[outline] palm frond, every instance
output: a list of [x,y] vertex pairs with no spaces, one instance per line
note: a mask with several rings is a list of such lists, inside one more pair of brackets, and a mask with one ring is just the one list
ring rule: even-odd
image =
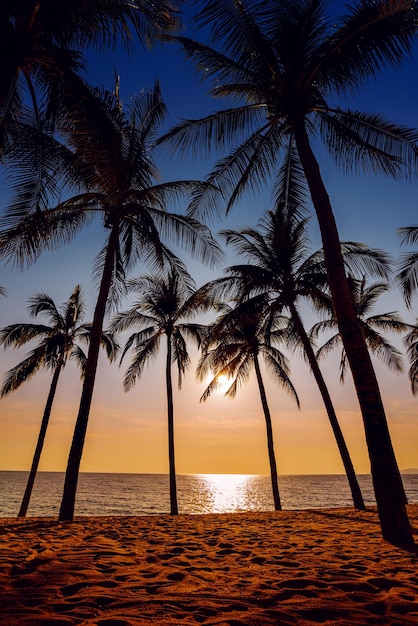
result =
[[405,254],[401,256],[399,269],[395,279],[402,292],[406,304],[410,309],[413,294],[415,294],[418,289],[418,252],[416,253]]
[[[148,364],[151,359],[156,359],[158,353],[161,337],[161,333],[157,332],[152,335],[148,340],[140,344],[133,349],[131,362],[125,374],[123,381],[123,387],[126,392],[133,387],[142,374],[145,366]],[[123,355],[126,352],[124,348]]]
[[45,325],[25,323],[16,323],[5,327],[0,330],[0,344],[3,344],[5,348],[12,347],[21,347],[30,341],[37,339],[42,339],[49,336],[51,333],[51,328]]
[[417,150],[418,132],[385,120],[381,115],[339,109],[332,112],[328,111],[318,113],[320,120],[320,128],[323,140],[338,166],[347,171],[362,172],[379,172],[396,179],[406,174],[413,175],[417,165]]
[[75,362],[80,370],[81,373],[80,377],[83,378],[85,371],[87,359],[87,355],[80,346],[76,344],[71,351],[68,357]]
[[235,145],[236,137],[252,128],[256,129],[265,116],[264,107],[246,105],[241,107],[231,108],[208,115],[206,118],[197,120],[184,120],[172,128],[169,132],[162,136],[158,143],[163,144],[170,154],[188,155],[193,159],[210,157],[215,149],[221,154]]
[[375,2],[359,2],[346,7],[346,14],[333,28],[330,35],[324,43],[321,58],[322,71],[320,75],[326,77],[339,92],[357,90],[369,79],[375,77],[384,68],[390,67],[398,68],[401,62],[411,54],[416,37],[416,2],[390,2],[380,0]]
[[45,353],[42,346],[30,352],[26,358],[13,368],[6,372],[0,394],[3,397],[16,390],[24,383],[30,379],[34,375],[45,365]]
[[364,244],[356,242],[347,242],[340,242],[345,266],[349,272],[356,273],[361,276],[374,276],[388,280],[391,275],[392,269],[392,260],[390,256],[386,251],[374,248],[371,248]]

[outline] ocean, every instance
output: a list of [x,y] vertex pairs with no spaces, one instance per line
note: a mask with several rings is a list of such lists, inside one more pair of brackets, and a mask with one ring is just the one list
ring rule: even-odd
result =
[[[169,483],[167,474],[133,474],[81,473],[79,479],[75,514],[79,516],[146,515],[169,513]],[[179,513],[196,514],[273,510],[270,476],[231,474],[208,474],[204,475],[178,475],[177,482]],[[342,475],[294,475],[278,477],[283,509],[333,508],[351,506],[352,502],[346,477]],[[38,472],[27,516],[57,517],[60,505],[65,473],[53,472]],[[27,472],[9,471],[0,471],[0,517],[13,517],[17,515],[28,476]],[[403,479],[409,503],[418,503],[418,474],[404,474]],[[359,475],[359,480],[366,506],[375,504],[370,475]]]

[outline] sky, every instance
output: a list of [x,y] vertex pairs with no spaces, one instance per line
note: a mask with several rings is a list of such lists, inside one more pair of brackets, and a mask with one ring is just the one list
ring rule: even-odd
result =
[[[168,469],[166,402],[163,357],[162,353],[146,370],[141,380],[127,393],[122,390],[122,378],[127,362],[120,367],[101,358],[80,471],[166,473]],[[264,419],[254,375],[234,400],[223,397],[221,390],[203,403],[198,402],[205,384],[196,382],[194,372],[198,354],[191,348],[192,364],[181,389],[174,395],[176,462],[177,473],[224,473],[265,474],[269,472]],[[334,208],[341,239],[362,242],[370,246],[385,249],[397,259],[402,251],[396,229],[403,226],[416,225],[417,184],[391,181],[379,176],[349,176],[341,174],[318,147],[323,176]],[[306,365],[297,355],[291,358],[292,378],[301,402],[301,409],[265,376],[268,399],[272,415],[277,463],[280,474],[330,474],[344,471],[318,391]],[[102,228],[97,224],[84,231],[75,242],[54,253],[45,253],[33,266],[23,271],[8,264],[0,266],[0,284],[7,289],[7,297],[0,298],[0,326],[30,320],[26,308],[28,298],[36,292],[48,293],[58,305],[67,300],[76,284],[80,284],[87,304],[86,320],[91,318],[97,290],[91,269],[104,240]],[[199,83],[179,50],[169,47],[157,47],[150,51],[139,50],[131,59],[120,51],[90,55],[89,78],[91,82],[111,88],[115,69],[121,78],[121,94],[124,101],[159,79],[169,111],[168,126],[183,118],[199,117],[222,106],[207,95],[208,85]],[[49,372],[41,372],[9,397],[0,400],[0,470],[27,470],[30,466],[51,377]],[[417,398],[412,397],[407,375],[396,375],[374,360],[397,459],[401,469],[418,468],[418,439]],[[417,126],[418,80],[418,54],[398,72],[387,72],[350,103],[355,108],[382,113],[385,117],[408,126]],[[61,377],[39,470],[65,471],[82,385],[76,367],[70,362]],[[370,469],[361,417],[350,377],[340,385],[337,353],[321,363],[357,473],[369,473]],[[211,224],[214,233],[225,227],[255,226],[265,210],[270,209],[268,193],[259,198],[246,197],[228,218]],[[159,162],[164,180],[203,178],[210,170],[209,162],[178,161],[161,155]],[[399,310],[406,321],[413,323],[416,318],[417,301],[407,310],[395,289],[381,299],[375,313]],[[222,267],[212,270],[183,255],[198,285],[221,274]],[[24,358],[29,346],[18,351],[1,349],[0,376]],[[321,246],[316,222],[312,216],[310,230],[313,251]],[[3,181],[0,202],[7,203],[7,181]],[[305,309],[307,327],[316,320],[311,310]],[[395,345],[402,347],[401,340],[391,337]],[[233,258],[226,252],[225,265]],[[137,276],[145,269],[138,267]]]

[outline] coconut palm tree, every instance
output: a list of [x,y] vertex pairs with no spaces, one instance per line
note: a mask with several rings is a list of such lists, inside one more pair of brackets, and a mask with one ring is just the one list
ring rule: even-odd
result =
[[[389,287],[387,283],[383,282],[367,284],[365,276],[362,280],[351,279],[350,281],[356,313],[370,353],[378,358],[393,371],[399,373],[403,373],[403,365],[401,352],[386,340],[382,332],[392,331],[399,334],[405,332],[410,326],[403,322],[398,312],[394,311],[370,315],[380,297],[388,291]],[[340,373],[340,381],[344,382],[346,372],[348,367],[346,351],[341,339],[336,318],[330,308],[330,317],[315,324],[311,330],[311,336],[316,339],[321,332],[337,331],[317,350],[317,358],[324,357],[337,347],[341,346]]]
[[[352,372],[363,419],[378,510],[383,536],[390,541],[413,544],[413,537],[404,502],[404,491],[391,441],[379,387],[352,301],[350,288],[346,278],[339,236],[331,204],[315,153],[317,133],[336,162],[346,170],[375,171],[395,177],[402,175],[406,167],[415,166],[417,133],[373,115],[335,106],[335,98],[354,93],[386,67],[397,67],[412,51],[418,28],[416,0],[390,2],[379,0],[372,2],[354,1],[345,8],[345,14],[338,19],[327,0],[267,0],[261,3],[256,0],[211,0],[202,2],[195,21],[209,39],[209,45],[182,36],[173,39],[182,44],[186,54],[205,78],[213,81],[213,96],[227,98],[227,108],[213,113],[202,119],[181,121],[166,137],[176,151],[206,154],[214,147],[228,153],[217,162],[208,180],[223,189],[227,211],[251,188],[258,190],[277,174],[284,149],[294,141],[307,183],[320,228],[329,283],[341,335]],[[212,210],[213,198],[210,192],[197,198],[191,210]]]
[[[247,228],[240,231],[222,231],[228,244],[232,244],[238,253],[249,260],[252,264],[231,266],[226,269],[227,277],[211,282],[211,291],[217,296],[223,291],[241,298],[253,293],[265,293],[269,300],[268,309],[287,313],[290,317],[286,335],[288,347],[301,348],[317,383],[339,450],[351,491],[354,506],[359,509],[365,509],[364,502],[351,459],[329,392],[316,358],[314,349],[304,326],[300,311],[299,302],[306,300],[314,304],[315,308],[320,309],[330,303],[324,290],[327,284],[326,274],[321,251],[309,255],[305,219],[298,219],[297,216],[278,211],[267,213],[257,229]],[[345,244],[348,258],[356,251],[359,257],[366,250],[351,244]]]
[[38,109],[38,99],[46,100],[50,108],[59,113],[57,90],[64,88],[68,94],[73,91],[77,83],[81,84],[80,76],[86,65],[84,53],[88,48],[96,47],[100,49],[112,47],[119,43],[129,50],[133,49],[136,38],[143,45],[149,45],[165,32],[173,31],[180,23],[175,1],[164,0],[148,3],[137,0],[112,0],[105,2],[98,0],[73,0],[60,4],[52,0],[4,0],[0,7],[0,127],[15,117],[21,108],[25,94],[29,95],[34,109]]
[[173,386],[172,381],[172,364],[176,363],[178,374],[178,387],[181,388],[182,378],[190,364],[190,359],[187,349],[186,338],[193,339],[199,347],[205,327],[188,321],[207,306],[204,297],[196,293],[194,283],[187,271],[180,272],[170,272],[167,277],[149,275],[130,280],[128,284],[129,291],[136,293],[138,297],[129,310],[119,313],[112,321],[111,328],[114,333],[136,328],[140,329],[128,338],[122,353],[121,362],[128,351],[132,349],[132,359],[124,378],[124,387],[126,391],[132,388],[141,375],[147,363],[157,355],[163,336],[166,342],[166,363],[165,370],[167,401],[170,496],[170,512],[173,516],[178,514],[175,458]]
[[262,355],[267,368],[274,378],[291,396],[299,406],[298,396],[289,377],[289,367],[286,357],[272,343],[273,332],[276,340],[281,333],[281,327],[286,320],[281,316],[275,315],[266,324],[265,299],[263,295],[240,303],[233,307],[225,303],[223,307],[223,313],[210,328],[205,339],[203,353],[197,368],[197,375],[200,380],[205,380],[209,375],[214,376],[200,399],[205,401],[218,386],[221,376],[233,380],[224,395],[234,398],[239,386],[248,380],[251,370],[255,370],[266,425],[267,441],[272,490],[275,510],[282,510],[279,489],[277,467],[275,455],[271,415],[260,365],[260,355]]
[[[83,373],[87,357],[77,341],[88,343],[91,325],[83,323],[84,305],[79,284],[77,285],[68,301],[58,309],[51,297],[43,293],[38,293],[30,298],[28,310],[32,316],[43,315],[49,319],[49,324],[17,323],[9,325],[0,330],[0,342],[5,348],[13,346],[18,348],[32,341],[39,342],[23,361],[7,372],[0,393],[3,397],[16,390],[42,368],[52,370],[52,380],[46,403],[33,459],[18,517],[25,517],[27,512],[48,426],[53,403],[60,375],[69,360],[75,361]],[[117,348],[111,335],[102,333],[101,344],[105,348],[109,359],[113,361]]]
[[[307,300],[318,310],[329,310],[330,302],[327,293],[327,280],[322,250],[310,254],[307,227],[308,220],[304,216],[307,212],[307,199],[306,188],[297,154],[290,148],[281,170],[275,190],[275,210],[267,212],[256,228],[244,228],[239,231],[227,230],[221,232],[228,244],[233,246],[238,254],[249,261],[248,265],[234,265],[226,269],[226,277],[213,281],[206,286],[214,299],[226,294],[241,299],[255,293],[265,293],[269,300],[269,308],[273,311],[284,311],[290,316],[287,335],[287,346],[293,348],[301,348],[313,374],[321,394],[346,473],[355,508],[365,509],[364,502],[347,446],[337,418],[331,397],[316,358],[314,348],[304,326],[300,311],[300,303]],[[346,267],[357,271],[362,270],[380,277],[388,277],[389,263],[387,256],[381,251],[369,249],[359,243],[341,243]]]
[[216,262],[221,254],[208,229],[193,218],[167,211],[167,206],[174,204],[187,194],[200,188],[200,183],[193,181],[160,182],[153,149],[159,128],[163,122],[166,111],[158,82],[152,90],[144,90],[141,95],[131,100],[129,107],[122,107],[116,94],[91,94],[92,110],[100,106],[104,110],[94,126],[92,118],[80,118],[69,136],[71,150],[56,151],[55,144],[51,150],[50,163],[55,169],[57,178],[67,176],[74,189],[76,183],[85,190],[69,197],[51,208],[40,209],[19,192],[18,199],[6,212],[5,223],[9,226],[1,232],[2,240],[0,250],[4,256],[13,256],[19,263],[34,261],[45,248],[55,249],[72,238],[96,217],[101,216],[107,239],[96,263],[96,276],[99,284],[98,295],[94,313],[82,392],[67,468],[59,519],[72,522],[73,516],[79,469],[84,444],[97,368],[100,339],[108,306],[117,302],[125,287],[125,275],[138,261],[158,268],[179,266],[179,259],[169,249],[163,239],[170,238],[180,245],[186,245],[191,254],[199,256],[203,262]]

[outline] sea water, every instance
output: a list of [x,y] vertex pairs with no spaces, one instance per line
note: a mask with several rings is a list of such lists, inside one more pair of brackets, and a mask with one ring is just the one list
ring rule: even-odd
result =
[[[149,515],[169,512],[169,482],[167,474],[132,474],[82,473],[79,477],[75,514],[83,516],[118,515]],[[178,504],[180,513],[195,514],[273,510],[270,476],[231,474],[208,474],[204,475],[181,475],[177,477]],[[279,485],[283,509],[331,508],[351,506],[352,502],[346,477],[342,475],[279,476]],[[56,472],[38,472],[27,516],[57,517],[60,505],[65,474]],[[27,480],[28,472],[0,471],[0,517],[12,517],[17,515]],[[418,503],[418,474],[404,474],[403,479],[409,503]],[[366,505],[375,505],[371,476],[361,474],[358,478]]]

